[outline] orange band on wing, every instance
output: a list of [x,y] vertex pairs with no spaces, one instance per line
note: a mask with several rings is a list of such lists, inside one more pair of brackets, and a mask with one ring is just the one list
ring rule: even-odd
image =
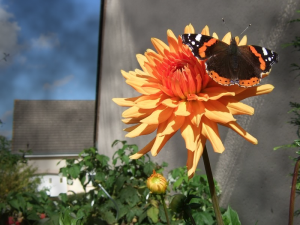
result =
[[257,78],[258,77],[254,77],[248,80],[239,80],[239,86],[244,87],[249,87],[254,86],[258,84],[259,84],[261,79]]
[[266,64],[261,55],[262,54],[259,54],[253,46],[249,46],[252,53],[259,58],[260,65],[260,69],[264,71],[266,68]]
[[209,71],[208,74],[214,81],[222,85],[227,86],[232,85],[230,81],[232,81],[228,78],[225,78],[220,76],[219,74],[214,71]]
[[199,53],[200,57],[205,58],[206,56],[205,52],[207,48],[207,46],[211,46],[216,43],[217,39],[211,38],[213,39],[210,39],[207,43],[206,41],[200,49],[199,47]]

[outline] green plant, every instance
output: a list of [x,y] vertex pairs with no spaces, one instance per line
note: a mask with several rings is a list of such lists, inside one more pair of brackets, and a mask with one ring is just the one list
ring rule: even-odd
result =
[[[300,181],[299,174],[300,152],[300,148],[299,150],[300,144],[300,104],[296,102],[289,102],[292,109],[288,112],[295,114],[293,115],[295,116],[290,119],[289,123],[297,127],[296,129],[296,133],[298,137],[299,138],[295,140],[290,144],[288,144],[276,147],[273,149],[276,150],[282,148],[297,148],[299,149],[295,152],[297,156],[292,159],[296,162],[294,172],[292,175],[293,177],[290,200],[289,219],[289,225],[293,225],[293,218],[296,214],[297,217],[300,213],[300,209],[299,209],[294,212],[294,204],[295,194],[300,194]],[[283,47],[292,46],[297,49],[296,50],[296,51],[300,51],[300,37],[296,36],[294,40],[290,43],[284,44]],[[293,71],[299,71],[300,67],[298,63],[293,63],[290,65]],[[299,22],[300,22],[300,19],[295,19],[290,21],[290,23]],[[300,10],[298,10],[297,13],[300,13]],[[299,76],[300,74],[296,75]]]
[[[61,204],[59,205],[61,213],[60,220],[66,224],[71,221],[77,224],[85,224],[100,221],[104,221],[108,224],[118,223],[121,224],[166,224],[167,222],[160,196],[152,194],[149,195],[149,191],[146,186],[146,180],[152,174],[153,168],[158,173],[162,173],[167,164],[160,165],[153,163],[148,155],[143,156],[137,160],[130,160],[129,156],[139,151],[136,145],[130,145],[125,141],[116,141],[112,144],[113,148],[121,143],[121,147],[114,153],[111,164],[109,164],[109,158],[103,155],[99,155],[95,148],[86,149],[80,153],[78,159],[67,159],[66,167],[61,168],[60,171],[68,179],[69,183],[73,180],[78,178],[86,192],[80,196],[75,194],[76,201],[65,194],[60,195]],[[205,175],[197,175],[189,181],[187,175],[185,167],[172,170],[169,175],[169,183],[173,190],[185,195],[189,192],[193,192],[193,197],[200,196],[196,198],[190,199],[189,203],[192,209],[192,214],[198,224],[215,224],[215,219],[212,206],[207,179]],[[181,213],[174,212],[168,209],[168,215],[172,220],[172,224],[182,224],[184,219]],[[167,202],[170,202],[173,196],[167,194]],[[87,191],[90,184],[94,187],[92,190]],[[232,213],[228,213],[223,215],[226,219]],[[196,205],[201,206],[194,210]],[[231,223],[237,225],[241,223]]]
[[28,165],[27,160],[23,158],[21,154],[11,154],[11,142],[5,137],[0,135],[0,194],[1,192],[0,199],[0,203],[4,202],[6,198],[10,192],[32,192],[36,190],[40,182],[40,178],[35,176],[36,168]]

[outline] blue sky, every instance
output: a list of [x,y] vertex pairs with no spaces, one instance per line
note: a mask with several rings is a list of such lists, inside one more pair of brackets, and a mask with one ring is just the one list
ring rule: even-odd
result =
[[[77,0],[54,0],[50,1],[30,0],[23,1],[13,0],[0,0],[0,91],[0,119],[4,124],[0,125],[0,135],[3,135],[11,139],[12,135],[13,109],[15,99],[30,100],[95,100],[97,64],[100,0],[91,0],[87,1]],[[10,54],[4,60],[4,53]]]

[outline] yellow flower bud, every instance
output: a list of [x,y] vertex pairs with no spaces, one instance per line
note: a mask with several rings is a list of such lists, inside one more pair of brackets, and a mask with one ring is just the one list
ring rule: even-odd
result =
[[167,182],[164,176],[155,172],[155,170],[153,170],[153,174],[147,179],[147,186],[152,193],[157,194],[164,194],[166,191],[167,186]]

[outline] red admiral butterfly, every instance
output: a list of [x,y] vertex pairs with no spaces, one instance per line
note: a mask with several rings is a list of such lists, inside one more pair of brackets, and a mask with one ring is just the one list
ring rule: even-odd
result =
[[185,34],[181,35],[183,43],[189,46],[194,56],[201,60],[207,59],[206,64],[206,70],[209,76],[217,83],[227,86],[236,84],[242,87],[250,87],[259,84],[263,74],[269,73],[272,65],[278,62],[278,54],[270,50],[263,47],[251,45],[238,46],[235,38],[232,38],[229,45],[224,42],[213,37],[199,34]]

